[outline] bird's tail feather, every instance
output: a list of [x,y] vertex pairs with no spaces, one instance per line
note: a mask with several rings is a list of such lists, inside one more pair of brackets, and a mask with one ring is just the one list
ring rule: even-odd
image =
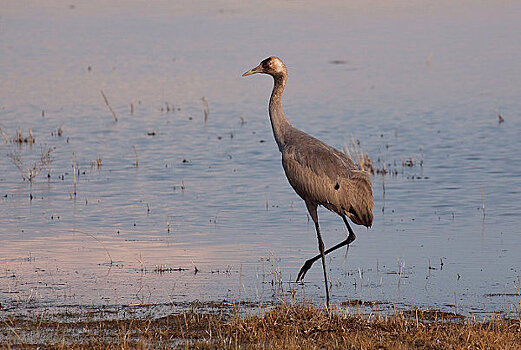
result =
[[347,216],[356,224],[371,227],[373,220],[372,210],[374,205],[369,175],[364,171],[353,171],[351,175],[351,179],[354,183],[351,188],[349,201],[350,206],[346,213]]

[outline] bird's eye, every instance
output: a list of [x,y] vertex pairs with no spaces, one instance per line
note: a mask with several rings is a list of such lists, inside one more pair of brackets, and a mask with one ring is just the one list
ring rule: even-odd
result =
[[261,63],[263,67],[264,68],[268,68],[270,63],[270,58],[266,58],[268,59],[263,60]]

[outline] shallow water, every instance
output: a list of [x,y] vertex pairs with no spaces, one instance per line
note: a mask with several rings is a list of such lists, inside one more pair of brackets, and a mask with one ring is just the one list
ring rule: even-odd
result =
[[[357,237],[346,258],[344,249],[327,259],[334,303],[357,299],[434,308],[465,313],[520,312],[520,235],[521,89],[521,23],[516,17],[521,5],[515,2],[419,4],[376,2],[329,3],[320,6],[310,3],[267,4],[264,8],[240,2],[226,1],[194,4],[187,2],[73,4],[59,1],[48,7],[20,2],[7,4],[0,18],[0,126],[10,142],[0,144],[0,307],[5,310],[59,307],[65,305],[104,305],[233,300],[323,299],[323,281],[319,264],[309,271],[304,286],[292,283],[302,263],[317,252],[315,231],[302,202],[286,182],[267,116],[267,102],[272,84],[268,76],[240,77],[267,55],[281,56],[289,68],[289,80],[282,105],[294,125],[340,149],[355,137],[377,165],[380,158],[396,175],[374,175],[375,220],[371,230],[353,225]],[[344,239],[345,229],[337,216],[324,210],[318,211],[327,247]],[[18,156],[26,169],[38,162],[43,149],[53,148],[51,165],[30,183],[10,159]],[[31,127],[34,145],[12,143],[19,127],[26,137]],[[102,89],[119,120],[115,122],[100,93]],[[210,105],[205,125],[203,95]],[[506,120],[500,125],[497,112]],[[402,165],[411,158],[414,166]]]

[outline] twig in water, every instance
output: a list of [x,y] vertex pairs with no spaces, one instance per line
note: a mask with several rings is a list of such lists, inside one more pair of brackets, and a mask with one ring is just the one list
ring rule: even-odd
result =
[[73,228],[73,232],[77,232],[78,233],[83,234],[92,238],[98,242],[102,247],[105,251],[110,261],[110,265],[114,264],[113,263],[113,260],[108,250],[104,244],[96,237],[90,233],[81,231],[74,229]]
[[16,142],[20,143],[20,144],[24,142],[24,141],[20,127],[19,127],[17,131],[17,137],[15,139]]
[[498,119],[498,123],[500,124],[504,122],[504,118],[503,117],[497,109],[496,112]]
[[207,100],[204,96],[200,99],[203,101],[204,107],[204,125],[206,125],[208,117],[210,111],[209,109],[209,105]]
[[104,90],[100,90],[101,94],[104,99],[105,103],[109,109],[113,116],[116,122],[118,121],[118,120],[117,116],[115,112],[110,105],[106,96],[103,91]]
[[1,127],[0,128],[0,132],[2,135],[6,143],[9,143],[9,141],[6,134],[5,133]]
[[139,163],[138,158],[137,151],[135,145],[131,146],[133,147],[133,149],[135,157],[135,165],[137,168]]
[[481,188],[481,193],[482,209],[483,217],[485,217],[485,210],[484,193],[484,189],[482,185]]
[[77,182],[76,171],[77,167],[75,154],[74,152],[72,153],[73,159],[72,167],[73,169],[73,177],[74,193],[74,197],[76,200],[77,190],[76,192]]

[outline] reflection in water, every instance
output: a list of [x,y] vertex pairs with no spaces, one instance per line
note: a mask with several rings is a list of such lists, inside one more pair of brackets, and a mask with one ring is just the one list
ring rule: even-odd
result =
[[[1,75],[0,126],[2,130],[0,160],[0,303],[3,309],[44,306],[182,302],[196,300],[276,300],[280,297],[322,298],[321,269],[311,268],[304,286],[292,284],[303,261],[315,253],[315,234],[302,203],[285,182],[267,116],[266,101],[271,82],[268,78],[253,85],[240,80],[240,74],[264,56],[275,54],[283,58],[291,74],[282,106],[294,125],[338,148],[356,136],[374,161],[381,160],[392,173],[374,176],[375,222],[373,229],[354,228],[358,238],[345,257],[345,251],[331,255],[329,262],[333,302],[360,299],[478,313],[494,310],[518,310],[519,266],[520,159],[519,80],[519,47],[509,39],[520,30],[518,4],[451,4],[377,4],[332,2],[327,6],[273,2],[255,12],[250,5],[225,1],[218,3],[155,3],[145,8],[140,3],[70,5],[60,2],[27,10],[17,3],[9,4],[0,18]],[[52,148],[52,162],[32,182],[24,179],[8,154],[18,155],[26,170],[41,161],[42,150]],[[319,211],[327,247],[345,238],[343,229],[332,213]],[[26,137],[31,129],[35,143],[13,143],[19,127]],[[103,91],[118,119],[117,123],[99,91]],[[498,124],[497,109],[505,120]],[[409,163],[423,158],[423,165]],[[443,260],[443,269],[434,263]]]

